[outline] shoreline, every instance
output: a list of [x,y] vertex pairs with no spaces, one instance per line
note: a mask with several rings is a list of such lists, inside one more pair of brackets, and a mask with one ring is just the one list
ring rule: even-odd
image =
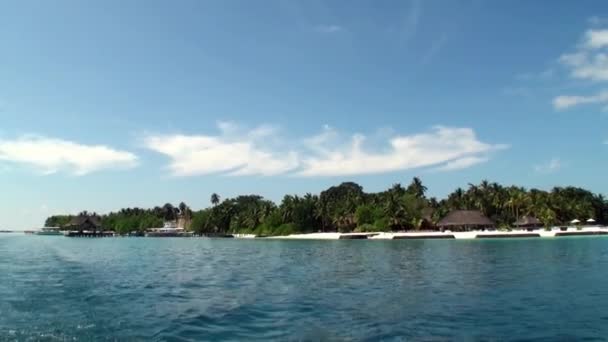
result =
[[[419,240],[423,239],[434,240],[444,239],[461,240],[484,239],[517,238],[549,238],[575,236],[595,236],[608,235],[608,226],[604,227],[595,226],[581,228],[569,227],[564,230],[557,228],[548,231],[543,229],[525,230],[515,230],[505,231],[493,230],[451,231],[447,230],[443,232],[438,231],[410,232],[364,232],[352,233],[324,232],[286,235],[280,236],[257,236],[253,234],[227,234],[215,236],[198,236],[190,234],[178,235],[148,236],[144,237],[161,238],[167,238],[171,237],[184,238],[194,238],[198,237],[213,238],[228,238],[254,240]],[[92,232],[87,231],[73,235],[74,232],[65,232],[61,234],[51,234],[66,237],[129,237],[114,234],[106,231],[95,234]],[[51,235],[49,234],[38,234],[28,231],[14,231],[13,234],[18,233],[24,233],[27,235]]]
[[352,239],[375,240],[435,239],[472,239],[505,238],[548,238],[572,236],[595,236],[608,235],[608,227],[589,227],[578,229],[574,227],[568,227],[567,230],[555,229],[548,231],[542,229],[530,230],[492,231],[483,231],[479,230],[475,231],[457,232],[446,231],[444,232],[372,232],[350,233],[340,233],[334,232],[322,233],[295,234],[283,236],[276,236],[257,238],[251,235],[243,236],[234,236],[235,238],[260,239],[295,240],[341,240]]

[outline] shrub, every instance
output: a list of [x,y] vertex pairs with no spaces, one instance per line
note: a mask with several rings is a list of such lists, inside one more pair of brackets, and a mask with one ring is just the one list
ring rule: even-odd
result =
[[278,228],[283,222],[282,223],[282,218],[280,213],[278,210],[274,210],[264,221],[264,224],[270,227]]
[[388,218],[384,217],[379,219],[374,222],[374,225],[376,229],[376,231],[389,231],[389,222]]
[[262,236],[271,235],[272,231],[272,230],[268,225],[264,223],[257,226],[251,233],[259,236]]
[[280,236],[294,234],[297,230],[295,224],[291,223],[286,223],[288,224],[283,224],[281,225],[273,231],[268,235],[282,235]]
[[374,225],[370,224],[364,224],[355,228],[354,232],[380,232],[383,230],[381,229],[380,229]]
[[368,205],[361,205],[356,209],[355,214],[355,219],[358,225],[371,224],[373,223],[374,219],[374,209],[372,206]]
[[341,233],[349,233],[353,231],[353,230],[352,226],[345,225],[338,227],[338,231]]

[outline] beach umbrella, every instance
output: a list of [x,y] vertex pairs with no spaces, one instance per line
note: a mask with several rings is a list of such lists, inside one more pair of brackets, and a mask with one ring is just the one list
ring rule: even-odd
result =
[[585,221],[588,223],[595,223],[596,221],[592,218],[590,218]]
[[572,220],[570,223],[575,224],[582,222],[581,221],[577,219]]

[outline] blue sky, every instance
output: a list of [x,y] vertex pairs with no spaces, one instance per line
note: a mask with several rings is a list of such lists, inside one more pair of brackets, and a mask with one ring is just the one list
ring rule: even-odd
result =
[[279,201],[284,193],[318,192],[341,181],[356,181],[369,191],[379,191],[396,182],[408,183],[412,176],[421,176],[431,195],[442,196],[459,186],[484,179],[546,189],[556,185],[577,185],[608,194],[603,175],[607,166],[608,74],[608,3],[601,1],[504,2],[472,1],[264,1],[181,1],[5,1],[0,4],[0,187],[0,228],[27,228],[41,225],[48,214],[87,210],[105,212],[127,206],[149,207],[183,200],[195,209],[207,206],[212,191],[226,197],[254,192]]

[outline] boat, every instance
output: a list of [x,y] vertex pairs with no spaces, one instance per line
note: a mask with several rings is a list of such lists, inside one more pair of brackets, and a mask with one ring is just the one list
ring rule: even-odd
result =
[[178,228],[176,223],[173,221],[167,221],[162,228],[155,228],[149,229],[145,236],[148,237],[191,237],[192,233],[184,231],[184,228]]
[[33,233],[36,235],[51,235],[55,236],[62,235],[64,234],[61,232],[59,227],[44,227],[40,229],[42,230],[36,231]]
[[187,232],[182,228],[153,228],[155,229],[151,229],[144,235],[147,237],[189,237],[193,235],[189,232]]

